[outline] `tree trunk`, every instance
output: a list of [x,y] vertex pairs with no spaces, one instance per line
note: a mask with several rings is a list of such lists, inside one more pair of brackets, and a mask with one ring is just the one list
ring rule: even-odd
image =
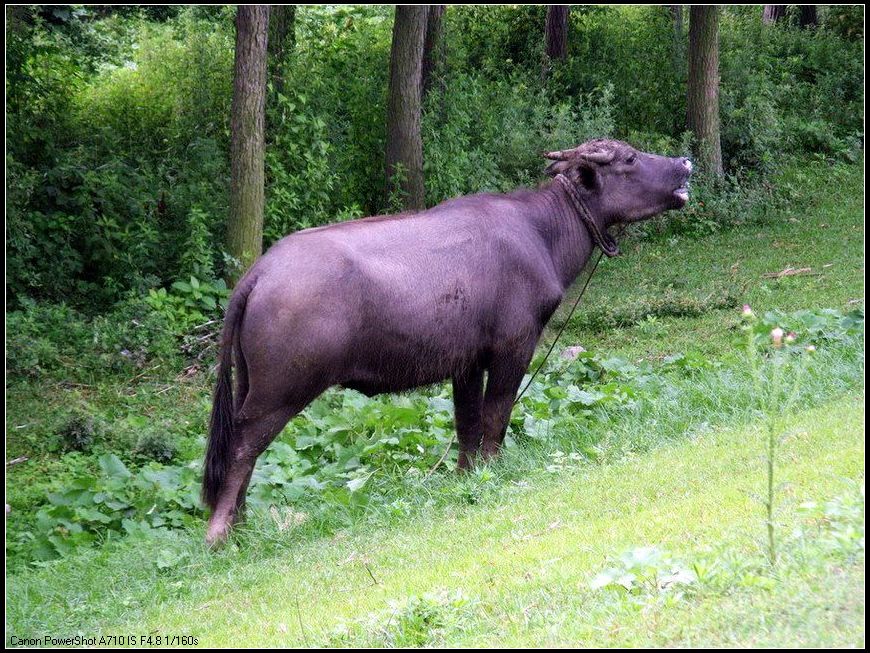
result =
[[673,19],[674,31],[673,54],[672,53],[674,72],[678,79],[682,79],[684,75],[685,59],[683,40],[683,16],[682,5],[671,5],[670,8]]
[[786,5],[764,5],[762,20],[764,24],[774,24],[784,17],[786,12]]
[[269,5],[239,5],[236,20],[236,42],[233,96],[231,114],[231,178],[230,211],[227,239],[229,254],[239,261],[241,269],[228,271],[229,280],[235,282],[262,252],[262,242],[264,203],[264,127],[269,9]]
[[545,42],[545,50],[546,54],[549,59],[565,59],[567,52],[567,42],[568,28],[569,6],[565,5],[549,5],[547,8]]
[[270,77],[274,88],[279,92],[283,92],[284,82],[284,66],[287,55],[293,50],[295,43],[295,28],[296,6],[292,5],[270,5],[268,46]]
[[564,60],[567,55],[567,44],[568,28],[569,6],[565,5],[548,5],[547,10],[545,28],[545,59],[542,72],[542,78],[547,79],[551,64],[555,60]]
[[694,134],[696,146],[696,156],[703,171],[716,176],[723,176],[723,170],[720,139],[718,45],[719,5],[691,5],[690,12],[687,96],[688,120],[688,127]]
[[6,5],[6,18],[7,30],[23,33],[30,29],[34,22],[34,16],[37,6],[19,5]]
[[433,77],[444,64],[446,44],[443,38],[443,17],[447,5],[430,5],[428,10],[422,62],[422,71],[421,75],[423,97],[428,92],[434,82]]
[[397,5],[395,13],[391,52],[387,115],[386,168],[388,196],[392,197],[397,191],[402,197],[402,204],[405,209],[419,209],[424,207],[424,192],[421,121],[422,60],[427,22],[428,6]]
[[817,5],[800,5],[800,11],[799,24],[801,28],[813,27],[817,25],[818,22]]
[[678,41],[682,37],[683,25],[683,16],[682,5],[671,5],[670,8],[674,23],[674,29],[675,37]]

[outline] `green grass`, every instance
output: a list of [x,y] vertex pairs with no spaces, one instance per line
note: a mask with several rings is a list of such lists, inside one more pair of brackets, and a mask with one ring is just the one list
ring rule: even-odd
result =
[[[715,364],[694,374],[656,373],[656,401],[609,409],[544,441],[512,446],[497,464],[463,477],[438,472],[429,479],[383,470],[369,482],[374,489],[361,505],[344,505],[332,497],[293,506],[307,517],[302,525],[281,530],[269,514],[255,514],[227,548],[216,554],[203,550],[201,528],[142,539],[128,538],[29,569],[19,569],[7,577],[7,637],[116,633],[195,635],[200,645],[267,644],[518,646],[864,645],[864,549],[853,545],[863,534],[863,347],[821,348],[804,382],[797,408],[786,418],[782,429],[790,434],[779,455],[781,561],[774,571],[764,563],[764,508],[755,497],[764,490],[764,446],[756,391],[733,342],[741,304],[748,303],[756,310],[843,307],[863,296],[863,170],[856,166],[789,168],[779,182],[794,186],[789,207],[766,218],[698,239],[628,241],[624,257],[604,263],[561,345],[581,344],[592,351],[655,361],[670,353],[699,351]],[[44,445],[71,404],[84,406],[112,425],[132,415],[166,421],[183,441],[182,460],[198,447],[210,395],[206,376],[166,379],[158,369],[131,383],[105,382],[89,388],[19,382],[9,387],[8,450],[33,459],[8,471],[7,486],[15,518],[21,518],[55,477],[96,466],[96,454],[121,443],[111,431],[90,455],[61,456]],[[712,566],[719,571],[681,592],[590,590],[589,582],[627,550],[656,545],[686,566]],[[860,506],[861,519],[810,520],[797,509],[803,501],[823,502],[838,496]],[[659,307],[660,314],[617,329],[595,330],[584,315],[630,315],[638,304]],[[770,280],[760,275],[788,267],[809,267],[822,274]],[[668,314],[686,304],[702,309],[695,317]],[[735,305],[713,308],[724,295]]]
[[[492,482],[478,505],[430,509],[395,528],[357,527],[314,541],[275,543],[276,533],[257,532],[220,554],[209,554],[189,542],[165,541],[84,556],[9,582],[8,634],[46,631],[97,633],[155,632],[194,635],[202,645],[328,643],[342,623],[350,626],[347,643],[382,643],[395,635],[389,622],[392,603],[430,592],[460,592],[471,604],[450,612],[435,600],[445,624],[423,631],[421,643],[476,646],[732,644],[859,645],[863,644],[863,558],[825,553],[812,537],[793,543],[788,536],[799,521],[794,508],[805,500],[820,501],[855,490],[863,475],[863,397],[854,395],[791,417],[784,426],[791,436],[781,451],[780,473],[787,486],[779,518],[784,555],[776,572],[767,569],[763,558],[763,508],[753,496],[764,488],[763,436],[754,426],[710,430],[705,435],[658,448],[653,453],[599,466],[576,464],[556,473],[534,472],[523,482]],[[653,544],[687,561],[740,559],[732,578],[702,586],[678,599],[671,595],[630,596],[589,590],[590,580],[624,550]],[[179,566],[160,572],[149,559],[163,550],[170,551]],[[63,587],[59,579],[79,582]]]

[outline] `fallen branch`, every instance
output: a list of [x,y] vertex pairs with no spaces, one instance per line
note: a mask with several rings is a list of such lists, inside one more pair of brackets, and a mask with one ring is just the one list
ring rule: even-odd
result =
[[206,322],[199,325],[194,326],[191,330],[200,330],[207,327],[220,322],[220,320],[210,320]]
[[295,597],[296,611],[299,625],[303,641],[306,647],[309,647],[307,635],[306,631],[303,624],[301,612],[299,604],[298,593]]
[[371,570],[368,564],[364,561],[362,561],[362,563],[369,575],[375,585],[380,585],[379,581],[376,579]]
[[152,372],[160,368],[162,364],[157,364],[149,368],[144,369],[144,370],[127,381],[124,385],[126,386],[130,385],[150,372]]
[[428,479],[434,472],[444,461],[450,451],[455,440],[455,433],[452,437],[440,459],[437,462],[426,474],[423,479],[424,481]]
[[25,462],[29,459],[29,458],[25,456],[21,456],[7,462],[6,463],[6,467],[8,467]]
[[797,269],[789,267],[779,272],[770,273],[766,273],[761,276],[764,278],[775,278],[777,279],[790,276],[808,275],[815,276],[819,276],[822,274],[817,272],[812,272],[812,268],[801,268]]

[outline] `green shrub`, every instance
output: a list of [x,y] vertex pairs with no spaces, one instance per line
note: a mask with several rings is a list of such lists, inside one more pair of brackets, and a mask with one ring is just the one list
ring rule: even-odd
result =
[[90,334],[83,316],[66,305],[38,304],[26,299],[21,310],[7,312],[6,361],[6,371],[10,376],[38,377],[75,367],[79,364],[81,355],[90,345]]
[[332,220],[333,199],[336,183],[329,160],[330,144],[324,118],[309,113],[307,95],[291,89],[287,95],[276,92],[269,113],[269,124],[274,136],[266,152],[266,171],[269,191],[264,222],[264,241],[269,244],[296,230],[319,225]]
[[[755,13],[725,12],[721,29],[721,54],[723,154],[731,167],[754,166],[779,158],[783,152],[818,151],[841,155],[849,151],[851,140],[864,133],[860,118],[863,110],[863,56],[860,44],[846,40],[826,29],[804,30],[788,27],[763,25]],[[807,139],[808,128],[815,134],[815,138]]]
[[73,412],[61,427],[58,434],[60,445],[63,449],[73,451],[89,451],[97,438],[98,432],[95,419],[92,415],[79,412]]
[[[229,266],[223,248],[229,193],[229,131],[234,45],[233,8],[184,8],[178,11],[78,9],[35,10],[36,20],[16,26],[8,35],[7,267],[10,306],[16,309],[25,296],[78,306],[90,313],[107,310],[145,277],[156,277],[155,288],[192,275],[200,280],[222,276]],[[544,6],[454,7],[446,12],[447,61],[426,101],[423,129],[427,205],[480,189],[503,191],[537,182],[542,166],[541,149],[570,146],[593,136],[615,135],[651,150],[684,153],[687,20],[677,42],[672,15],[666,6],[574,6],[571,12],[569,54],[542,79]],[[295,46],[280,64],[284,83],[271,85],[267,98],[266,168],[266,244],[296,229],[390,209],[384,176],[385,110],[393,9],[385,6],[310,6],[297,11]],[[829,159],[859,160],[863,142],[863,46],[859,37],[862,11],[825,7],[818,29],[761,25],[759,7],[726,7],[721,20],[721,98],[723,154],[728,172],[739,181],[718,188],[711,183],[691,222],[705,231],[743,214],[750,199],[737,186],[769,174],[785,153],[814,153]]]
[[26,299],[22,308],[7,313],[7,373],[13,376],[37,378],[46,377],[67,381],[89,383],[108,374],[136,374],[153,361],[163,361],[170,368],[178,367],[182,359],[182,339],[198,325],[218,317],[229,293],[222,281],[207,283],[192,278],[190,283],[179,281],[169,294],[163,289],[150,291],[145,297],[134,291],[104,314],[91,318],[63,304],[36,303]]
[[580,143],[591,138],[610,135],[614,129],[611,88],[579,98],[573,102],[552,102],[536,80],[526,80],[519,76],[510,81],[490,81],[481,76],[457,74],[451,76],[446,92],[430,93],[423,125],[425,148],[424,170],[426,181],[427,204],[435,204],[447,198],[485,190],[506,192],[521,186],[533,186],[541,177],[545,162],[541,155],[543,151]]
[[177,447],[172,440],[172,435],[155,427],[150,429],[146,428],[138,437],[135,445],[133,449],[133,454],[138,457],[162,463],[167,463],[172,461],[175,457],[177,453]]

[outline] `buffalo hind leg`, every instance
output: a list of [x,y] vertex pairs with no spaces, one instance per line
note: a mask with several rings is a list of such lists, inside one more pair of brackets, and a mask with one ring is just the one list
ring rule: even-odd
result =
[[498,453],[506,433],[517,392],[534,350],[533,347],[525,354],[514,353],[496,358],[489,368],[482,412],[483,436],[481,447],[481,454],[484,460],[490,459]]
[[236,506],[234,516],[234,524],[238,524],[244,521],[245,516],[247,492],[254,469],[252,466],[240,488],[236,503]]
[[458,469],[463,470],[468,469],[473,463],[482,439],[481,413],[483,401],[483,368],[470,368],[452,379],[455,414],[455,425],[460,447],[458,462]]
[[231,458],[217,502],[209,521],[206,537],[206,543],[212,546],[223,542],[243,509],[248,485],[257,459],[288,422],[299,410],[295,408],[285,407],[267,413],[257,418],[238,418],[235,424],[235,438]]

